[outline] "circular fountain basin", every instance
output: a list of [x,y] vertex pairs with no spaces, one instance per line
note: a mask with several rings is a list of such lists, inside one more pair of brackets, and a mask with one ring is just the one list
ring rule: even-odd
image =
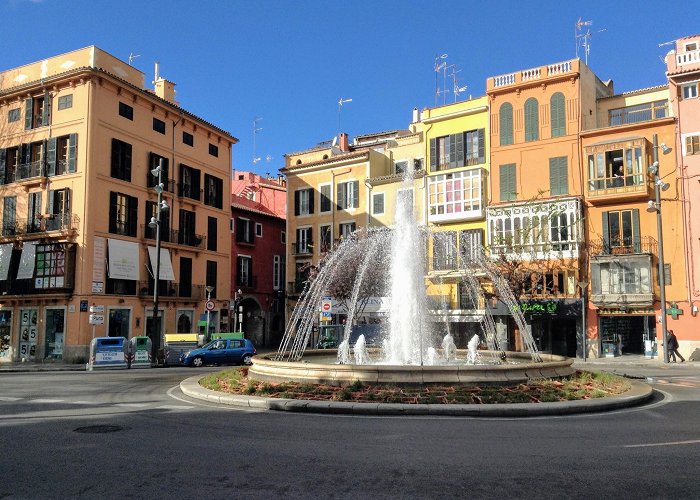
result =
[[[533,362],[529,353],[507,352],[506,362],[498,364],[478,364],[472,365],[462,364],[440,365],[371,365],[337,364],[334,351],[324,350],[306,350],[301,361],[296,362],[275,360],[276,353],[255,356],[248,373],[250,379],[266,382],[295,382],[343,386],[358,381],[369,384],[395,385],[446,384],[452,385],[497,384],[509,384],[525,382],[531,379],[546,378],[560,378],[574,374],[573,359],[555,355],[540,354],[543,362]],[[457,359],[466,359],[467,350],[457,350]],[[491,358],[493,353],[489,351],[479,351],[482,357]]]

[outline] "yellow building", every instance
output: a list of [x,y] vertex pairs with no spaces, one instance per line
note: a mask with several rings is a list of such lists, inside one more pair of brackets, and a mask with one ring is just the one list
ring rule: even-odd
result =
[[[0,362],[17,360],[85,362],[92,336],[134,336],[159,333],[154,339],[159,343],[164,332],[195,332],[204,306],[205,286],[213,287],[214,310],[210,313],[210,329],[226,328],[229,293],[231,147],[238,141],[232,135],[177,106],[173,83],[160,77],[156,66],[155,89],[145,88],[145,73],[93,46],[0,72],[0,181],[2,185],[2,235],[0,239],[0,286],[3,296],[0,312]],[[160,210],[161,241],[158,328],[152,329],[154,310],[155,229],[148,224]],[[158,180],[150,171],[162,164],[162,198],[167,206],[158,206]],[[94,305],[98,311],[97,325],[89,325],[89,308]]]

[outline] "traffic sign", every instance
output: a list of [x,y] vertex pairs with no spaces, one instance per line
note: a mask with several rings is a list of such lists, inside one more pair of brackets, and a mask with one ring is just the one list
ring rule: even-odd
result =
[[89,310],[90,310],[91,313],[104,313],[105,311],[105,306],[103,305],[92,305]]
[[94,325],[100,325],[104,324],[104,314],[90,314],[89,317],[89,324]]
[[332,308],[332,298],[330,297],[324,297],[322,300],[321,307],[321,311],[325,313],[330,313]]
[[206,300],[205,308],[207,311],[211,311],[215,309],[215,305],[214,301],[208,300],[207,302]]

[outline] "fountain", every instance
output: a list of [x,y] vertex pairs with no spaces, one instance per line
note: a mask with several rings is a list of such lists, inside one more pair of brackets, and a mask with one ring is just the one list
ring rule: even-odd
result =
[[[558,377],[573,374],[572,360],[559,356],[539,354],[529,328],[510,288],[480,248],[459,248],[442,233],[417,225],[410,190],[400,190],[396,205],[395,226],[391,228],[371,228],[361,229],[342,241],[335,250],[327,255],[306,285],[290,318],[279,351],[275,354],[256,357],[248,375],[253,379],[271,381],[291,380],[322,383],[345,384],[357,380],[373,383],[492,383],[522,381],[534,377]],[[453,257],[460,277],[478,307],[478,323],[480,334],[472,336],[466,352],[456,348],[445,311],[448,307],[443,297],[438,309],[430,307],[425,284],[427,247],[431,242]],[[308,350],[323,297],[342,298],[347,306],[347,314],[336,356],[330,357],[327,350]],[[518,327],[523,352],[506,352],[505,340],[498,336],[496,322],[486,306],[486,298],[476,272],[489,279],[499,297],[509,308]],[[361,334],[351,347],[353,329],[370,297],[381,297],[389,302],[387,319],[382,326],[380,347],[369,346],[368,339]],[[483,341],[488,349],[478,352],[477,347]],[[406,187],[411,187],[410,173],[404,181]]]

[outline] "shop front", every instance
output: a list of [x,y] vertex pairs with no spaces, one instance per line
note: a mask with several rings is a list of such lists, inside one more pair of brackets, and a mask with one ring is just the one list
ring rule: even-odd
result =
[[628,309],[602,308],[597,311],[598,315],[598,326],[601,345],[601,356],[606,357],[614,357],[629,354],[641,355],[655,352],[656,320],[654,308]]

